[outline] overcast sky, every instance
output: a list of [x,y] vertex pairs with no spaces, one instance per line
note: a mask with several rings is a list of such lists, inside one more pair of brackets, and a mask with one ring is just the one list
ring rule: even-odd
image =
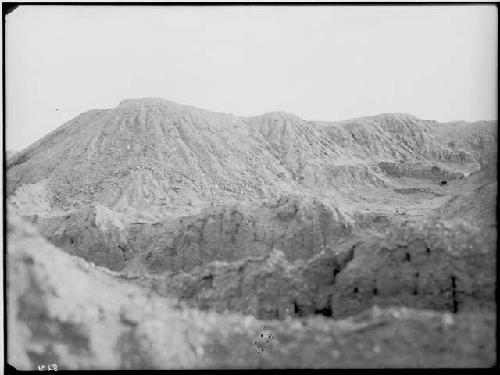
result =
[[308,120],[337,120],[388,112],[402,112],[437,121],[497,119],[497,12],[495,6],[339,7],[274,7],[270,6],[218,7],[22,6],[6,17],[6,149],[21,150],[80,113],[90,109],[115,107],[123,98],[158,97],[211,110],[248,116],[278,109],[294,113]]

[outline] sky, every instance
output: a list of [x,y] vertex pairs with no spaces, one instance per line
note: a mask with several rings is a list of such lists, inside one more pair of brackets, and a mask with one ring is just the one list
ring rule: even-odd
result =
[[402,7],[306,6],[295,7],[257,6],[219,7],[35,6],[21,6],[6,17],[5,38],[6,60],[6,149],[20,151],[67,121],[90,109],[112,108],[125,98],[157,97],[210,110],[248,116],[273,111],[287,111],[308,120],[332,121],[390,112],[410,113],[420,118],[442,121],[464,120],[468,121],[497,119],[497,12],[495,6],[406,6]]

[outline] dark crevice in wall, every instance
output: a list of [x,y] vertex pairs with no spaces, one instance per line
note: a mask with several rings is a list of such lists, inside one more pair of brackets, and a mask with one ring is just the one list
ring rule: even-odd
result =
[[452,288],[452,311],[453,313],[457,313],[458,311],[458,302],[456,296],[456,278],[455,276],[451,276]]

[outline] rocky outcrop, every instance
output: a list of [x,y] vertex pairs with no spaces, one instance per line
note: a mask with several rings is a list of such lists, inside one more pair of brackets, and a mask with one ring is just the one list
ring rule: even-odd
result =
[[318,314],[336,318],[342,318],[359,312],[373,305],[385,306],[400,305],[410,307],[455,312],[465,310],[484,309],[493,311],[495,304],[495,266],[496,232],[494,227],[478,236],[479,229],[465,222],[455,227],[442,222],[431,222],[424,226],[412,226],[394,227],[388,236],[371,235],[361,239],[355,239],[335,249],[326,249],[310,260],[290,263],[282,252],[276,250],[268,256],[232,263],[216,262],[206,266],[199,267],[188,274],[184,273],[169,275],[154,282],[155,288],[162,293],[175,295],[203,309],[212,308],[218,311],[230,310],[239,311],[267,319],[280,319],[290,316],[302,316]]
[[8,228],[9,237],[7,286],[8,296],[8,352],[7,363],[19,370],[37,370],[43,366],[59,370],[122,369],[245,368],[418,367],[490,367],[496,362],[495,345],[495,313],[473,313],[453,314],[397,308],[386,309],[374,308],[351,318],[337,321],[315,318],[303,320],[261,321],[249,316],[198,311],[182,307],[124,279],[115,273],[88,263],[83,259],[66,254],[38,237],[34,229],[15,218],[10,218]]
[[496,272],[493,259],[496,259],[496,229],[483,232],[484,237],[479,236],[480,227],[472,227],[468,222],[455,226],[450,226],[445,222],[432,222],[426,225],[392,229],[393,234],[385,238],[374,238],[355,247],[353,259],[345,270],[338,275],[331,299],[332,316],[337,317],[345,316],[363,310],[368,305],[398,305],[437,310],[447,310],[455,313],[463,310],[476,309],[494,309]]
[[187,270],[214,260],[233,261],[247,257],[268,254],[273,248],[282,249],[289,260],[308,259],[332,241],[336,241],[349,235],[352,229],[347,218],[335,207],[314,199],[299,199],[295,197],[286,196],[277,200],[257,205],[245,204],[227,205],[216,208],[209,208],[194,216],[183,217],[174,231],[168,229],[169,225],[160,224],[141,225],[140,229],[130,231],[132,237],[131,246],[145,256],[144,261],[150,271]]
[[127,221],[124,216],[99,205],[83,208],[63,216],[45,218],[37,216],[29,217],[38,227],[41,234],[56,246],[109,269],[151,273],[179,270],[186,271],[214,260],[233,261],[249,257],[269,254],[273,248],[282,249],[289,260],[308,259],[326,247],[350,236],[353,230],[352,223],[337,207],[317,199],[294,196],[283,196],[279,199],[260,203],[236,203],[231,205],[209,206],[197,214],[158,222]]
[[45,217],[37,215],[27,216],[30,221],[38,227],[39,232],[53,244],[59,248],[66,250],[68,253],[77,255],[100,266],[104,266],[113,271],[122,270],[133,254],[129,246],[123,218],[118,214],[100,205],[92,205],[61,216]]

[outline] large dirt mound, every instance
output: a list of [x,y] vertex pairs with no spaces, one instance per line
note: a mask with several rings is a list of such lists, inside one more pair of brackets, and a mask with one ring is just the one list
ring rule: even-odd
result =
[[[299,190],[336,189],[350,189],[360,185],[384,185],[387,169],[379,168],[379,163],[425,162],[451,175],[459,169],[468,173],[479,169],[486,159],[490,160],[492,151],[481,151],[487,146],[491,149],[496,140],[489,140],[488,135],[495,134],[496,122],[480,123],[476,132],[466,132],[451,145],[445,139],[449,125],[440,126],[408,115],[383,115],[337,123],[325,123],[306,121],[290,114],[275,112],[248,118],[207,111],[158,99],[124,100],[114,109],[89,111],[68,122],[9,160],[8,181],[8,195],[13,196],[22,185],[47,182],[47,198],[53,208],[69,209],[97,203],[116,209],[168,210],[170,205],[195,205],[200,202],[231,199],[244,200],[278,196]],[[469,124],[467,130],[477,126]]]

